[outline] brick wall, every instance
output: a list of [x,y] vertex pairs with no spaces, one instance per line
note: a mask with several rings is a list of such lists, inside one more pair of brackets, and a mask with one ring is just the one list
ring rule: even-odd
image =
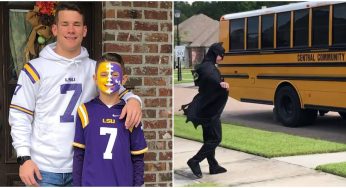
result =
[[130,77],[128,85],[135,86],[134,93],[140,96],[143,102],[143,119],[145,135],[149,146],[149,150],[145,155],[145,186],[172,186],[172,101],[172,14],[172,2],[154,2],[140,1],[138,2],[103,2],[103,52],[115,52],[121,54],[124,58],[126,70]]

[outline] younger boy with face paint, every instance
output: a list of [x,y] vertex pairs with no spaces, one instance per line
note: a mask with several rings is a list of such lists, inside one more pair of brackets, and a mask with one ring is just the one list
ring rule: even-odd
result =
[[144,154],[148,149],[141,126],[141,125],[132,129],[126,129],[124,120],[119,119],[120,114],[125,102],[119,98],[126,93],[119,93],[120,86],[126,82],[128,76],[124,74],[124,65],[121,56],[115,53],[110,53],[103,56],[101,60],[97,62],[94,78],[99,90],[99,96],[92,100],[78,107],[78,114],[76,122],[76,129],[74,142],[73,175],[73,186],[141,186],[144,182],[144,164],[143,160]]

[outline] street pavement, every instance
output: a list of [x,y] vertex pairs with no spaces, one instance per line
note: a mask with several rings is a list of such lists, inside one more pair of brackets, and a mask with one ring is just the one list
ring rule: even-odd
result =
[[[202,172],[204,176],[200,179],[196,179],[186,164],[187,160],[193,156],[201,148],[201,143],[180,138],[174,137],[174,160],[173,164],[174,172],[174,186],[184,186],[202,183],[214,183],[218,186],[346,186],[346,178],[341,177],[314,170],[316,166],[323,164],[346,161],[346,152],[319,154],[299,156],[273,158],[269,159],[233,150],[218,147],[216,153],[216,157],[221,165],[225,167],[229,172],[210,176],[206,160],[201,163]],[[249,110],[247,103],[239,103],[230,97],[221,120],[231,122],[237,120],[244,124],[249,123],[256,127],[264,127],[268,124],[274,124],[274,126],[279,127],[272,117],[272,106],[262,105],[252,105]],[[181,114],[182,112],[178,110],[182,104],[190,102],[195,94],[197,94],[197,88],[190,84],[180,84],[175,86],[174,93],[174,114]],[[245,118],[236,119],[234,114],[250,114],[246,117],[251,117],[251,112],[256,114],[264,112],[259,120],[255,120],[255,124]],[[327,119],[339,119],[335,113],[331,113]],[[314,134],[311,137],[323,138],[323,136]],[[298,132],[306,130],[303,128],[297,128]],[[308,127],[308,131],[314,131],[313,127]],[[330,137],[336,136],[333,130]],[[231,111],[228,109],[234,109],[236,105],[236,111]],[[291,130],[284,127],[283,129]],[[340,120],[334,120],[339,122]]]

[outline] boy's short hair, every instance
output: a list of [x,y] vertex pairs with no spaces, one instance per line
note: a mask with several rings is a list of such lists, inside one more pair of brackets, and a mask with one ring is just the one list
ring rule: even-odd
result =
[[127,74],[125,73],[125,69],[124,62],[121,56],[122,55],[120,55],[116,53],[107,53],[105,54],[101,57],[102,58],[98,60],[96,64],[95,72],[97,72],[98,67],[101,62],[116,62],[120,64],[123,72],[123,75]]
[[67,10],[77,11],[78,13],[82,15],[83,21],[83,25],[86,25],[85,21],[85,17],[83,12],[77,4],[69,2],[59,2],[57,5],[55,12],[55,16],[54,21],[56,25],[58,22],[58,16],[60,11]]

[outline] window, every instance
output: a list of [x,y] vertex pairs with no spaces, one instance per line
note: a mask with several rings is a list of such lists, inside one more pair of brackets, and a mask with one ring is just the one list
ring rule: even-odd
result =
[[308,31],[309,23],[309,10],[307,9],[303,9],[305,10],[298,10],[294,12],[294,32],[293,30],[294,46],[297,47],[304,47],[308,46],[308,35],[309,29]]
[[233,50],[243,50],[244,48],[244,18],[240,19],[231,20],[230,29],[230,49]]
[[346,31],[346,3],[341,3],[343,4],[338,4],[334,5],[333,16],[333,44],[337,44],[335,45],[342,44],[346,44],[346,39],[345,35]]
[[258,31],[259,17],[251,17],[247,19],[247,49],[258,49]]
[[262,48],[273,48],[273,43],[274,23],[274,15],[266,15],[262,16],[262,37],[261,35],[262,43]]
[[290,12],[284,12],[286,13],[281,13],[277,14],[277,48],[288,47],[290,46],[290,25],[291,21],[290,16],[291,16]]
[[328,35],[329,29],[329,6],[325,6],[323,7],[313,8],[312,11],[312,45],[315,46],[328,45],[328,41],[329,37]]

